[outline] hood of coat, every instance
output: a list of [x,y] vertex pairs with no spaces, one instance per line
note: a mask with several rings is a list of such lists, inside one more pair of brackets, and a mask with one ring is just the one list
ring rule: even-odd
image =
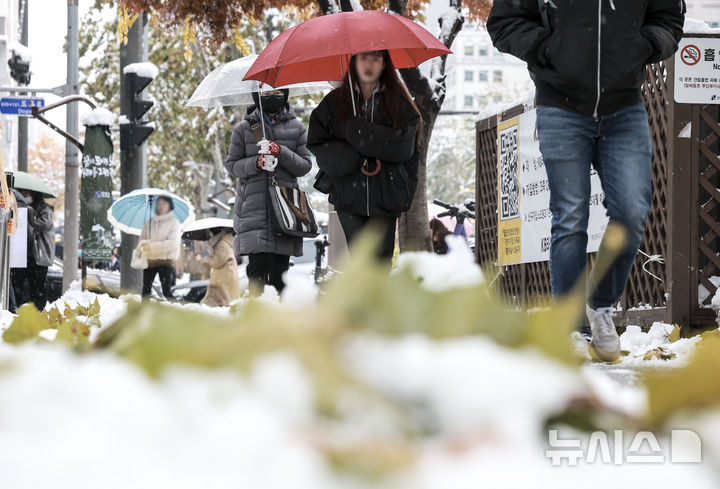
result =
[[[281,109],[275,114],[275,123],[279,122],[283,122],[292,119],[297,118],[292,107],[286,106]],[[247,108],[244,119],[253,122],[260,122],[260,111],[258,107],[254,105],[252,105]]]

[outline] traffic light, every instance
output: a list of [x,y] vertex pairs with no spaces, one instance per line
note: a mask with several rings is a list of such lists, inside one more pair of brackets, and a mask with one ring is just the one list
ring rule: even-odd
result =
[[143,120],[143,117],[155,103],[149,100],[143,100],[140,93],[152,82],[153,78],[147,76],[143,76],[133,71],[123,73],[123,87],[122,94],[123,100],[123,117],[120,122],[120,142],[121,150],[131,150],[141,146],[154,130],[155,128],[154,124]]
[[12,55],[8,61],[8,65],[10,68],[11,77],[20,85],[29,85],[31,80],[30,63],[19,53],[12,51]]

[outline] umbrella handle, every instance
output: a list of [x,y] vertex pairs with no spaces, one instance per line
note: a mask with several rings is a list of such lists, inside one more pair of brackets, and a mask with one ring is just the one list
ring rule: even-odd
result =
[[380,172],[381,168],[381,163],[380,159],[376,158],[376,166],[375,170],[371,171],[367,171],[367,159],[366,159],[361,167],[361,172],[368,177],[377,175]]

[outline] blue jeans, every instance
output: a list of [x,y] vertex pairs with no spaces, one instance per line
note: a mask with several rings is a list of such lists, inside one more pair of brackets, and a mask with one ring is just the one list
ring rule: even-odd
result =
[[594,308],[611,306],[619,299],[623,291],[643,236],[647,214],[650,210],[652,189],[651,174],[652,150],[646,111],[642,103],[626,107],[596,120],[590,116],[548,106],[537,106],[537,129],[540,148],[547,172],[552,218],[550,257],[550,274],[552,293],[556,298],[570,291],[579,279],[583,279],[587,261],[586,250],[588,238],[589,202],[591,194],[590,172],[592,164],[599,174],[604,194],[603,203],[610,221],[622,224],[626,228],[628,239],[625,247],[593,290],[588,290],[588,304]]

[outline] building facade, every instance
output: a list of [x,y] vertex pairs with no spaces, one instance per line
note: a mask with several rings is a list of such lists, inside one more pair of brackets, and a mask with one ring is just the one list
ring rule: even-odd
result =
[[446,111],[477,111],[489,105],[513,100],[525,93],[532,85],[525,63],[516,57],[499,52],[493,45],[488,33],[483,27],[472,25],[465,25],[453,43],[453,53],[447,57],[447,93],[442,109]]

